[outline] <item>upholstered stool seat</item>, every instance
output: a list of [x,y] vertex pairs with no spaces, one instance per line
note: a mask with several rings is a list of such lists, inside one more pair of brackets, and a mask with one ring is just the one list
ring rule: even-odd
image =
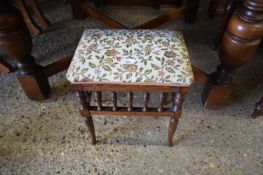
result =
[[[148,115],[171,116],[168,137],[168,143],[172,146],[172,138],[176,128],[178,120],[181,115],[181,110],[184,96],[193,81],[193,74],[186,46],[181,32],[170,31],[166,30],[109,30],[91,29],[84,32],[75,53],[71,64],[67,73],[67,78],[78,93],[81,104],[81,114],[86,117],[87,124],[92,135],[93,143],[96,143],[94,127],[91,114],[126,115]],[[144,92],[144,107],[132,107],[133,95],[133,91]],[[102,96],[100,91],[111,91],[113,95],[113,107],[103,106],[101,103]],[[128,107],[119,107],[117,104],[117,92],[126,91],[128,94]],[[155,108],[149,108],[148,105],[150,98],[149,92],[160,92],[160,104]],[[164,108],[165,96],[166,92],[171,92],[173,97],[171,108]],[[90,106],[91,93],[95,90],[96,96],[97,106]]]

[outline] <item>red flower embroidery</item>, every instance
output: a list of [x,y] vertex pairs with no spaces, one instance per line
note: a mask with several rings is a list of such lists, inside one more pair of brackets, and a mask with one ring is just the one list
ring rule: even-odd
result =
[[163,78],[165,76],[165,72],[163,70],[159,70],[158,72],[158,76]]

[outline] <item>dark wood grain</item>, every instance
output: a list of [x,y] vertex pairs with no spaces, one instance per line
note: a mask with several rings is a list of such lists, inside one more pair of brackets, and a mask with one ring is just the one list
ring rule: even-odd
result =
[[210,74],[209,79],[205,86],[204,90],[202,94],[202,102],[206,108],[215,109],[219,109],[224,107],[227,103],[230,97],[233,90],[233,87],[235,71],[237,69],[248,62],[253,56],[260,42],[263,35],[263,8],[261,0],[245,0],[242,9],[240,10],[234,15],[231,18],[226,31],[223,36],[222,41],[219,48],[219,56],[221,63],[216,72]]
[[1,1],[0,4],[0,47],[3,52],[9,56],[4,60],[13,59],[9,60],[15,63],[18,70],[17,73],[17,77],[22,87],[29,99],[38,101],[46,99],[48,97],[50,89],[49,83],[47,78],[44,74],[41,66],[35,63],[35,59],[31,56],[32,42],[30,34],[23,21],[23,18],[19,10],[15,9],[10,1]]

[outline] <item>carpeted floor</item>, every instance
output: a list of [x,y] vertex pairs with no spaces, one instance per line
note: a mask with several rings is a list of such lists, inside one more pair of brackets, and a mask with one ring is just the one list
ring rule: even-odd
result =
[[[263,84],[262,58],[263,50],[261,45],[252,61],[237,71],[235,92],[230,104],[224,109],[215,111],[205,110],[200,102],[200,95],[203,86],[199,84],[194,84],[186,99],[184,106],[183,118],[180,122],[174,139],[176,144],[171,148],[166,146],[167,130],[169,119],[160,118],[94,117],[97,136],[100,141],[98,145],[92,146],[83,120],[78,113],[78,103],[65,78],[65,71],[54,76],[50,80],[52,90],[50,98],[40,103],[28,100],[15,77],[15,74],[11,75],[0,74],[0,174],[30,174],[34,175],[43,174],[47,175],[60,174],[150,174],[183,174],[188,175],[197,174],[206,175],[210,174],[249,175],[259,175],[263,173],[263,117],[254,120],[250,118],[255,102],[262,96]],[[86,28],[107,28],[91,17],[81,21],[73,20],[69,6],[60,6],[52,4],[46,6],[45,14],[53,24],[44,34],[33,38],[34,45],[33,54],[40,65],[45,65],[58,59],[64,55],[74,51],[82,32]],[[219,17],[212,20],[208,19],[206,13],[200,12],[196,24],[186,24],[180,19],[167,23],[159,28],[183,31],[190,54],[191,59],[194,64],[208,72],[212,72],[219,63],[217,53],[210,48],[219,21]],[[103,9],[113,17],[124,22],[126,25],[133,26],[153,17],[161,12],[145,7],[123,7],[119,9],[110,7]],[[135,100],[140,97],[136,95]]]

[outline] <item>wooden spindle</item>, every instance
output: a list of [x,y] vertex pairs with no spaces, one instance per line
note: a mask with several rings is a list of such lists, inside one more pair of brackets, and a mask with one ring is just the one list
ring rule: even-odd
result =
[[87,91],[86,93],[85,91],[86,96],[86,100],[88,105],[90,106],[91,96],[92,96],[92,92]]
[[172,96],[173,100],[172,107],[172,111],[175,112],[181,112],[182,110],[182,106],[184,99],[184,94],[180,93],[173,93]]
[[131,112],[132,111],[133,99],[133,93],[132,92],[128,92],[128,111]]
[[159,98],[160,102],[159,107],[158,109],[158,112],[162,112],[163,111],[163,107],[165,102],[165,95],[162,91],[162,93],[160,93],[160,98],[159,96],[160,100]]
[[112,92],[113,102],[113,109],[111,110],[116,111],[117,111],[117,93],[116,92]]
[[185,94],[183,93],[178,92],[176,93],[172,93],[173,103],[172,108],[172,112],[174,112],[174,113],[171,117],[169,125],[168,134],[168,145],[171,146],[173,145],[173,137],[175,132],[177,128],[177,125],[181,116],[182,112],[182,107],[184,99]]
[[149,101],[149,92],[145,92],[144,97],[144,105],[143,112],[147,112],[148,111]]
[[96,95],[97,106],[97,110],[100,111],[102,110],[102,93],[100,91],[96,91],[95,95]]
[[80,110],[83,110],[88,109],[89,105],[87,102],[86,93],[83,91],[79,91],[78,93],[77,91],[77,96],[79,100],[80,106]]

